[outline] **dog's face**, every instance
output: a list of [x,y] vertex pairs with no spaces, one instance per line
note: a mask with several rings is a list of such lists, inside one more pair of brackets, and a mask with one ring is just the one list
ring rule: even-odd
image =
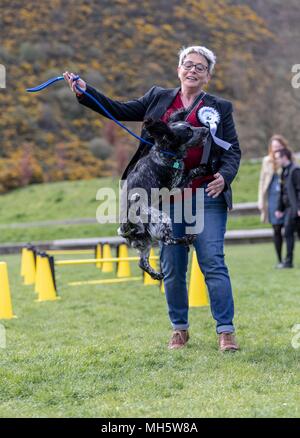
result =
[[187,122],[179,120],[180,121],[171,121],[167,124],[162,121],[155,121],[151,119],[145,120],[144,126],[148,132],[155,140],[159,148],[170,150],[174,152],[183,153],[187,148],[201,144],[205,141],[209,130],[204,127],[194,127]]

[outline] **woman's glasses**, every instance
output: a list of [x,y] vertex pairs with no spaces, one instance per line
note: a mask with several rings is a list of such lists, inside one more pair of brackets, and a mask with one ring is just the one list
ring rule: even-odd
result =
[[194,68],[195,66],[196,72],[201,73],[206,72],[204,71],[208,70],[208,67],[200,63],[194,64],[194,63],[190,61],[185,61],[187,62],[183,62],[182,65],[185,70],[192,70],[193,66]]

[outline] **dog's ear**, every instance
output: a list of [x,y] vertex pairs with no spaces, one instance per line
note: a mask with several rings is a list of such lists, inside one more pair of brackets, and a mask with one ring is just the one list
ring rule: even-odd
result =
[[175,140],[175,136],[167,124],[160,120],[147,119],[144,123],[144,127],[153,138],[160,144],[165,143],[165,144],[170,143]]
[[185,119],[186,115],[187,114],[186,109],[181,109],[173,113],[170,117],[168,121],[168,123],[173,123],[179,121],[183,121]]

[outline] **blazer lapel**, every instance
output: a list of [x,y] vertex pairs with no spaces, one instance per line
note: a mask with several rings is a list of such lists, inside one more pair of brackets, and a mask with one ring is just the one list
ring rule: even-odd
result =
[[160,97],[157,103],[155,108],[151,111],[151,117],[156,120],[160,119],[169,107],[175,98],[177,94],[180,89],[180,87],[176,87],[178,88],[171,89],[169,90]]
[[[163,115],[169,107],[175,98],[180,89],[180,87],[179,87],[172,89],[168,90],[161,96],[160,97],[154,109],[151,110],[151,115],[154,119],[158,119],[163,116]],[[212,95],[208,94],[205,94],[204,99],[204,106],[209,106],[213,107],[218,110],[219,113],[221,111],[220,110],[215,99]],[[219,123],[218,130],[220,126],[220,124]]]

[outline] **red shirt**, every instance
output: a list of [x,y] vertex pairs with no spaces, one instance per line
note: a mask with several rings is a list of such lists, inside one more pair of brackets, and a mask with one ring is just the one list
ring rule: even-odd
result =
[[[203,150],[203,146],[194,146],[187,149],[187,153],[184,159],[185,170],[188,171],[191,169],[198,167],[201,161]],[[184,108],[180,95],[180,92],[178,92],[175,98],[170,106],[162,117],[161,120],[168,124],[170,116],[176,111],[180,109]],[[199,127],[203,126],[198,120],[196,115],[198,110],[203,106],[203,100],[202,98],[188,117],[186,121],[195,127]],[[214,180],[213,175],[209,175],[193,179],[189,187],[192,187],[194,193],[196,188],[200,187],[204,182]]]

